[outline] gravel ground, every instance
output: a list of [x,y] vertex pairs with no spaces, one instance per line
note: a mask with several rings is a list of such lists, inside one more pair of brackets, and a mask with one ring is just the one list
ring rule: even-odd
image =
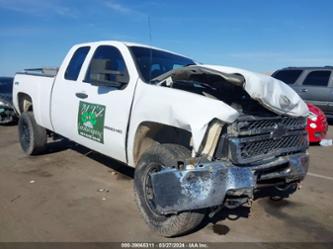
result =
[[[244,207],[232,211],[222,210],[214,219],[206,221],[197,231],[185,236],[170,239],[162,238],[150,231],[139,214],[134,201],[133,190],[133,170],[127,166],[78,146],[67,146],[62,142],[53,144],[49,153],[41,156],[27,157],[20,150],[17,138],[17,126],[5,126],[0,129],[0,242],[16,241],[55,242],[91,241],[95,242],[126,241],[166,241],[170,242],[183,241],[224,242],[311,242],[333,241],[333,147],[311,146],[310,151],[311,162],[310,173],[302,184],[302,189],[288,199],[277,202],[272,201],[267,198],[259,199],[254,202],[251,210]],[[329,137],[333,138],[333,126],[329,126]]]

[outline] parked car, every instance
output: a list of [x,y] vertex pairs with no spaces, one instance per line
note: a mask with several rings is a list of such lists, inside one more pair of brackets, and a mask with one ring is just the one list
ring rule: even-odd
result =
[[15,122],[17,119],[17,115],[16,115],[12,101],[13,78],[7,77],[0,77],[0,124],[7,124]]
[[271,77],[236,68],[208,65],[198,65],[191,59],[178,54],[144,45],[125,42],[105,41],[75,45],[68,53],[58,71],[50,73],[31,71],[16,74],[13,95],[14,106],[20,114],[19,125],[19,140],[23,151],[29,155],[41,153],[46,150],[48,134],[59,134],[87,147],[125,163],[135,168],[134,189],[139,210],[148,225],[163,236],[175,236],[190,231],[202,221],[208,209],[213,216],[221,207],[234,208],[252,201],[255,190],[267,186],[276,187],[283,195],[294,192],[298,183],[305,177],[308,167],[308,143],[306,127],[307,106],[292,88]]
[[273,77],[282,81],[290,85],[304,100],[312,103],[317,106],[326,114],[327,118],[333,118],[333,66],[326,66],[324,67],[291,67],[285,68],[278,70],[272,74],[272,78]]
[[326,135],[328,127],[327,120],[325,114],[316,106],[311,103],[308,102],[307,105],[310,113],[307,119],[307,129],[309,140],[312,143],[317,143],[321,141]]

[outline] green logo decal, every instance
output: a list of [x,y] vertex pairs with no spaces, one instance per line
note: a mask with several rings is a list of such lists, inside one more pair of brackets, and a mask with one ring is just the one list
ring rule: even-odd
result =
[[89,103],[81,101],[80,101],[79,105],[78,118],[78,131],[79,135],[83,136],[98,142],[103,143],[104,143],[104,126],[105,110],[105,106],[96,104]]

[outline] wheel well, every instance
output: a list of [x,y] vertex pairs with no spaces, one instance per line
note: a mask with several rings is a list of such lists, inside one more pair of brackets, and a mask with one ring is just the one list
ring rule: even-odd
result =
[[136,132],[134,144],[133,154],[134,160],[134,164],[136,164],[140,158],[141,155],[154,144],[162,144],[169,143],[178,144],[190,149],[191,149],[191,142],[192,134],[186,130],[171,126],[153,122],[145,122],[140,124],[140,125]]
[[24,93],[18,93],[18,103],[19,111],[20,113],[29,111],[33,111],[33,105],[32,100],[30,96]]

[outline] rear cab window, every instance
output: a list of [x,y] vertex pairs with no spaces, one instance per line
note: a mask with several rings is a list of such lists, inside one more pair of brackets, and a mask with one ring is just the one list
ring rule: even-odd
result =
[[296,82],[300,76],[302,74],[303,70],[279,70],[271,76],[277,79],[282,81],[287,84],[292,84],[296,83]]
[[303,85],[314,86],[319,86],[324,87],[328,86],[329,81],[331,76],[331,71],[327,70],[316,70],[318,71],[313,71],[308,74],[304,80]]
[[79,75],[81,68],[90,49],[90,47],[81,47],[77,49],[73,55],[68,65],[64,76],[66,80],[69,80],[76,81]]

